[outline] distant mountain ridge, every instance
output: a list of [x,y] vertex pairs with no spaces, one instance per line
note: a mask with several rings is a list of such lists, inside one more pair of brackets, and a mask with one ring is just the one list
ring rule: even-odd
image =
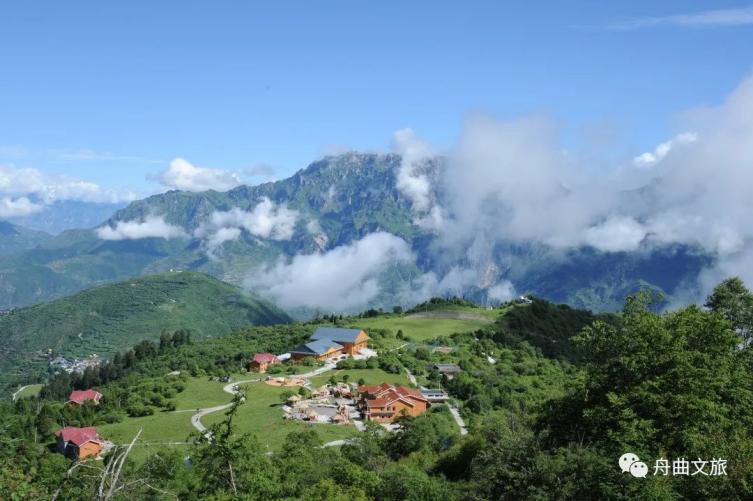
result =
[[53,237],[45,232],[31,229],[5,221],[0,220],[0,256],[12,254],[33,248]]
[[[650,252],[604,253],[587,248],[556,253],[538,244],[498,244],[486,250],[487,258],[475,261],[465,256],[451,258],[436,249],[437,235],[415,223],[410,200],[397,188],[396,173],[402,161],[399,155],[349,153],[320,159],[286,179],[253,186],[240,186],[227,192],[208,191],[199,193],[172,191],[134,202],[116,212],[105,224],[114,227],[123,222],[142,221],[154,215],[183,230],[188,238],[105,241],[92,230],[68,230],[30,250],[0,259],[0,307],[24,305],[74,292],[95,284],[177,268],[204,272],[234,284],[243,284],[252,269],[296,256],[327,252],[381,230],[405,240],[416,257],[415,263],[397,263],[381,275],[381,292],[369,306],[389,307],[400,302],[405,283],[431,271],[441,278],[455,266],[475,267],[482,279],[455,292],[482,302],[487,299],[490,286],[498,280],[511,279],[518,293],[530,292],[551,300],[597,310],[618,309],[626,295],[645,285],[671,294],[708,263],[710,258],[682,245]],[[214,254],[206,251],[206,241],[193,236],[195,231],[210,221],[214,213],[235,210],[251,211],[265,198],[298,214],[289,238],[279,239],[260,237],[243,230],[238,237],[224,242]],[[442,158],[429,161],[426,168],[429,173],[441,170]],[[412,296],[410,303],[422,299]]]
[[95,287],[64,298],[16,310],[0,315],[0,385],[21,379],[33,380],[45,370],[48,351],[70,357],[83,357],[93,353],[104,355],[130,347],[144,339],[157,340],[163,330],[189,329],[196,338],[223,336],[237,329],[253,325],[267,325],[290,322],[290,317],[273,305],[236,287],[200,273],[182,272],[168,272]]
[[45,232],[56,236],[66,230],[88,228],[95,227],[108,219],[118,210],[126,206],[126,203],[88,202],[71,200],[60,200],[47,205],[40,211],[24,216],[9,218],[10,222],[27,228]]

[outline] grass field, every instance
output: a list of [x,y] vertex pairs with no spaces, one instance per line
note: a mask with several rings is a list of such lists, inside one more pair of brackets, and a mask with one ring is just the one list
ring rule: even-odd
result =
[[[190,421],[193,412],[158,412],[151,416],[132,418],[126,418],[120,423],[96,426],[100,436],[119,445],[130,443],[140,428],[144,428],[142,434],[130,457],[139,463],[153,452],[175,447],[186,448],[189,434],[195,431]],[[176,442],[180,444],[172,444]]]
[[[281,408],[280,393],[291,388],[274,387],[260,382],[241,386],[247,391],[247,400],[239,409],[234,421],[238,433],[249,433],[256,436],[265,450],[272,451],[280,449],[288,432],[315,429],[324,442],[351,437],[358,433],[354,426],[319,424],[312,424],[284,420]],[[224,411],[205,416],[203,423],[207,426],[225,419]]]
[[[223,391],[223,387],[227,384],[217,381],[210,381],[205,377],[203,378],[191,378],[187,381],[185,390],[177,395],[173,400],[176,405],[176,410],[194,410],[198,408],[210,407],[226,403],[231,399],[231,395]],[[237,376],[240,378],[252,379],[259,376],[257,374],[246,374]]]
[[42,384],[32,384],[34,385],[29,385],[22,389],[22,390],[15,394],[15,398],[17,399],[30,397],[38,395],[40,391],[43,386]]
[[[487,325],[501,314],[501,310],[488,310],[457,307],[420,313],[416,315],[397,315],[374,318],[354,319],[354,324],[368,331],[370,328],[381,329],[388,329],[395,333],[401,329],[410,342],[425,342],[438,337],[450,335],[456,333],[471,332]],[[465,313],[471,317],[479,317],[472,319],[450,318],[437,317],[444,313],[452,312]],[[395,338],[384,338],[379,341],[387,348],[398,346],[404,342]]]
[[174,445],[168,445],[174,442],[186,442],[190,433],[196,431],[191,424],[191,416],[195,413],[196,409],[224,404],[231,400],[231,396],[222,390],[225,383],[210,381],[206,378],[188,378],[185,390],[177,395],[174,400],[178,412],[158,412],[151,416],[137,417],[126,417],[119,423],[98,426],[98,431],[102,437],[117,444],[123,444],[131,441],[140,428],[144,428],[137,446],[132,453],[137,461],[144,458],[151,452],[172,447],[186,447],[186,444]]
[[365,380],[365,384],[372,385],[385,382],[393,384],[407,385],[409,383],[406,373],[395,374],[389,373],[380,369],[352,369],[350,370],[337,370],[328,372],[319,376],[311,378],[312,384],[316,387],[326,384],[333,375],[334,375],[339,382],[346,373],[350,376],[349,383],[355,383],[362,378]]

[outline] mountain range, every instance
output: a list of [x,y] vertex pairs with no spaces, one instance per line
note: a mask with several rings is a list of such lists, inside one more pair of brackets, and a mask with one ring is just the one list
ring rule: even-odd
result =
[[[556,251],[542,244],[500,240],[483,244],[476,242],[465,252],[444,248],[441,235],[416,217],[411,198],[400,187],[397,175],[402,159],[399,155],[349,153],[322,159],[286,179],[253,186],[241,186],[226,192],[194,192],[172,191],[138,200],[118,210],[99,228],[66,230],[56,236],[28,233],[24,243],[16,244],[2,236],[4,257],[0,258],[0,308],[26,305],[68,294],[102,283],[173,269],[200,271],[264,295],[288,310],[303,316],[322,310],[331,311],[410,304],[432,295],[464,295],[479,301],[501,300],[513,294],[531,293],[559,302],[602,311],[619,308],[627,294],[646,286],[673,295],[712,258],[690,247],[677,245],[631,252],[606,252],[587,247]],[[428,179],[439,175],[443,167],[441,157],[425,161],[422,168]],[[430,196],[440,201],[444,193],[434,188]]]

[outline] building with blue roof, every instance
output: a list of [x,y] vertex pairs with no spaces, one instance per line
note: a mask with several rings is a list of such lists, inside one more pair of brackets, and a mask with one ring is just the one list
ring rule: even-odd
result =
[[353,356],[359,353],[361,349],[368,347],[368,343],[369,337],[363,330],[326,327],[319,327],[311,337],[309,342],[299,346],[290,352],[291,356],[294,360],[301,360],[307,357],[314,357],[322,361],[340,355],[345,354]]

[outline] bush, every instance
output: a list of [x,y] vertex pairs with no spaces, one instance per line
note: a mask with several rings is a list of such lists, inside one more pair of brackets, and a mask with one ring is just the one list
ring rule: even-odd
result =
[[129,406],[127,410],[127,414],[131,417],[140,417],[149,416],[154,414],[154,409],[151,407],[138,404]]
[[103,417],[104,422],[108,424],[112,424],[120,422],[122,418],[119,414],[115,413],[111,413],[106,415]]

